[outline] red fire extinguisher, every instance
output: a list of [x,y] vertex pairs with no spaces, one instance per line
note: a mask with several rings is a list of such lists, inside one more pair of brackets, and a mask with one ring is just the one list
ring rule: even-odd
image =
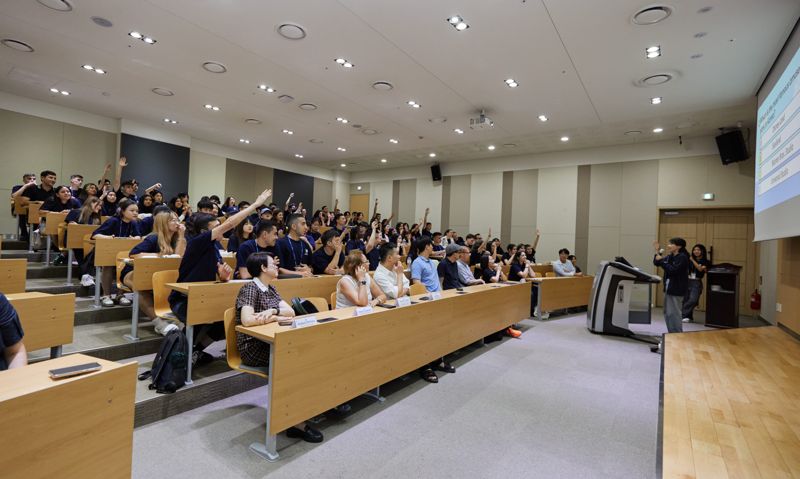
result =
[[755,311],[759,311],[761,306],[761,295],[758,289],[757,289],[751,294],[750,299],[750,309]]

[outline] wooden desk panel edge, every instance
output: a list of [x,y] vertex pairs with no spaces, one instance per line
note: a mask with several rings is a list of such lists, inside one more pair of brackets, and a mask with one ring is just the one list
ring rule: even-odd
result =
[[75,300],[75,293],[55,294],[41,294],[21,293],[7,295],[9,301],[17,311],[25,334],[24,343],[28,352],[73,343]]

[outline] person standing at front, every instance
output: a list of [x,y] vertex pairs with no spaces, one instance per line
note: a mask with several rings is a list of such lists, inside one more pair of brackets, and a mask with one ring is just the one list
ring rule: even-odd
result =
[[[676,237],[669,240],[664,251],[656,240],[653,244],[655,252],[653,264],[664,269],[664,316],[668,333],[682,332],[682,303],[688,288],[689,261],[686,249],[686,240]],[[652,352],[657,353],[661,352],[661,343],[651,348]]]

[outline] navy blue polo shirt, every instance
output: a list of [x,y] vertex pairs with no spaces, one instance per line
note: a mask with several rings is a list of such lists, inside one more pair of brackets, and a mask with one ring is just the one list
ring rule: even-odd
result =
[[66,210],[70,210],[81,207],[81,203],[78,199],[71,197],[66,203],[62,203],[59,199],[55,197],[51,197],[40,207],[41,211],[57,212],[61,212]]
[[302,264],[309,265],[311,261],[311,251],[308,245],[301,239],[295,241],[287,235],[277,240],[275,248],[278,257],[280,261],[280,267],[289,270],[294,270]]
[[27,188],[21,195],[29,199],[31,201],[46,201],[55,195],[55,189],[45,190],[38,185],[34,185]]
[[126,223],[116,216],[113,216],[108,219],[95,230],[92,232],[92,238],[99,234],[120,238],[125,237],[141,236],[138,221],[133,221]]
[[80,215],[81,210],[82,209],[78,208],[77,209],[73,209],[69,211],[70,212],[66,215],[65,222],[68,224],[72,222],[77,223],[78,223]]
[[515,261],[515,262],[511,264],[509,271],[508,278],[509,281],[518,281],[523,278],[519,275],[526,267],[519,264],[521,263]]
[[149,235],[153,230],[154,220],[154,216],[150,216],[142,219],[138,221],[139,225],[139,228],[141,235]]
[[[131,249],[129,253],[129,256],[145,253],[160,253],[160,248],[158,244],[158,236],[155,234],[149,234],[142,241]],[[125,276],[133,270],[132,266],[126,264],[120,272],[120,281],[124,280]]]
[[362,251],[362,253],[366,254],[366,243],[361,239],[351,239],[346,242],[345,247],[345,253],[348,254],[353,250],[358,249]]
[[[315,274],[326,274],[325,270],[333,259],[334,255],[328,255],[323,247],[314,252],[311,259],[312,272]],[[338,266],[340,269],[343,265],[345,255],[342,251],[339,256]]]
[[[205,231],[188,240],[184,254],[179,267],[179,274],[176,282],[190,282],[215,281],[217,276],[217,266],[222,260],[219,250],[221,246],[219,242],[212,239],[212,231]],[[168,299],[171,306],[172,305],[186,296],[172,290]]]
[[22,340],[24,333],[16,311],[4,294],[0,293],[0,370],[4,370],[8,369],[8,365],[5,360],[5,349],[10,347]]
[[[257,244],[255,239],[249,240],[242,242],[237,251],[236,258],[236,269],[242,268],[246,268],[246,263],[249,256],[254,253],[263,252],[275,254],[275,247],[261,247]],[[283,267],[282,263],[280,267]]]
[[102,216],[113,216],[116,214],[117,208],[117,202],[112,203],[104,200],[101,213],[102,213]]
[[443,251],[445,251],[445,246],[440,244],[439,245],[433,244],[432,247],[434,252]]

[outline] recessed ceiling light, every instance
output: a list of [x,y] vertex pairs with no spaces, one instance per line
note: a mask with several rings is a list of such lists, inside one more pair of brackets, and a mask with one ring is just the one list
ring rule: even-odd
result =
[[48,8],[61,12],[69,12],[73,10],[73,5],[72,7],[71,1],[65,0],[37,0],[38,3]]
[[177,121],[169,118],[165,118],[162,120],[166,123],[171,124],[176,124],[179,122]]
[[270,86],[269,86],[265,84],[259,84],[258,86],[258,90],[259,89],[266,92],[267,93],[272,93],[276,92],[276,90]]
[[164,96],[172,96],[175,94],[170,90],[166,89],[166,88],[157,87],[150,90],[157,95]]
[[343,124],[347,124],[348,122],[349,121],[345,118],[341,117],[337,117],[336,120],[336,121],[341,123]]
[[240,143],[249,144],[250,144],[250,140],[248,139],[240,138],[239,141]]
[[548,121],[548,117],[545,115],[539,115],[538,118],[541,122],[546,122]]
[[453,131],[457,134],[460,135],[464,134],[464,132],[463,130],[459,128],[455,128]]
[[382,163],[384,163],[384,164],[388,162],[389,161],[385,158],[383,158],[379,161]]
[[346,59],[342,58],[336,58],[335,61],[337,64],[345,68],[353,68],[354,66],[351,62]]
[[9,38],[5,38],[1,40],[0,39],[0,43],[9,48],[22,52],[29,53],[34,51],[34,48],[28,44],[19,40]]
[[633,14],[631,21],[637,25],[651,25],[667,19],[672,14],[672,8],[664,5],[657,5],[648,7],[642,9]]
[[213,105],[209,104],[205,104],[204,107],[207,109],[214,111],[220,111],[220,107]]
[[487,148],[488,150],[493,151],[494,151],[496,147],[493,145],[489,145]]
[[101,68],[95,67],[89,64],[85,64],[81,66],[83,67],[82,68],[88,71],[93,71],[98,74],[106,74],[105,70]]
[[50,92],[57,94],[62,94],[60,95],[66,96],[70,95],[70,92],[64,90],[60,90],[56,88],[50,88]]
[[227,70],[226,66],[218,62],[212,61],[207,61],[202,64],[202,68],[209,72],[214,73],[225,73]]
[[358,185],[357,188],[358,191],[361,191],[362,190],[362,186],[360,185]]
[[317,105],[310,103],[303,103],[298,106],[301,110],[308,111],[312,111],[318,109]]
[[344,168],[345,167],[347,166],[346,163],[341,163],[340,166]]
[[295,133],[292,130],[284,129],[283,128],[282,133],[289,135],[293,135]]
[[460,15],[454,15],[447,18],[446,21],[458,31],[463,31],[470,27],[469,26]]
[[257,119],[251,118],[249,118],[244,120],[246,124],[258,125],[262,124],[262,121]]
[[295,99],[292,96],[284,94],[279,96],[278,99],[281,103],[289,103],[293,101]]
[[309,142],[313,144],[321,144],[325,142],[321,139],[315,138],[311,138],[313,139],[309,139]]
[[410,100],[406,103],[413,108],[419,109],[422,106],[413,100]]
[[127,34],[133,38],[140,40],[147,44],[151,45],[156,43],[157,41],[153,38],[138,31],[132,31]]
[[372,84],[372,88],[381,91],[389,91],[393,89],[394,88],[392,84],[388,82],[384,81],[377,81]]
[[301,154],[294,154],[294,157],[301,159],[305,157]]
[[560,139],[560,141],[564,142],[568,142],[569,141],[569,137],[567,136],[562,136]]
[[505,84],[509,87],[511,88],[515,88],[518,86],[518,82],[511,78],[505,80]]
[[654,97],[650,99],[651,103],[652,104],[656,105],[662,103],[662,97]]
[[434,158],[438,155],[434,152],[432,152],[427,155],[431,158]]
[[283,23],[278,26],[276,30],[277,30],[278,34],[287,39],[292,40],[298,40],[302,39],[306,37],[306,33],[305,29],[301,26],[293,23]]
[[346,148],[341,147],[337,147],[337,150],[341,152],[345,152],[347,151]]
[[393,144],[398,144],[399,142],[399,140],[392,138],[391,137],[388,141]]
[[653,129],[653,133],[659,133],[663,132],[663,128],[659,127]]
[[89,18],[97,25],[105,28],[109,28],[113,26],[113,23],[109,20],[105,18],[97,16],[93,16]]

